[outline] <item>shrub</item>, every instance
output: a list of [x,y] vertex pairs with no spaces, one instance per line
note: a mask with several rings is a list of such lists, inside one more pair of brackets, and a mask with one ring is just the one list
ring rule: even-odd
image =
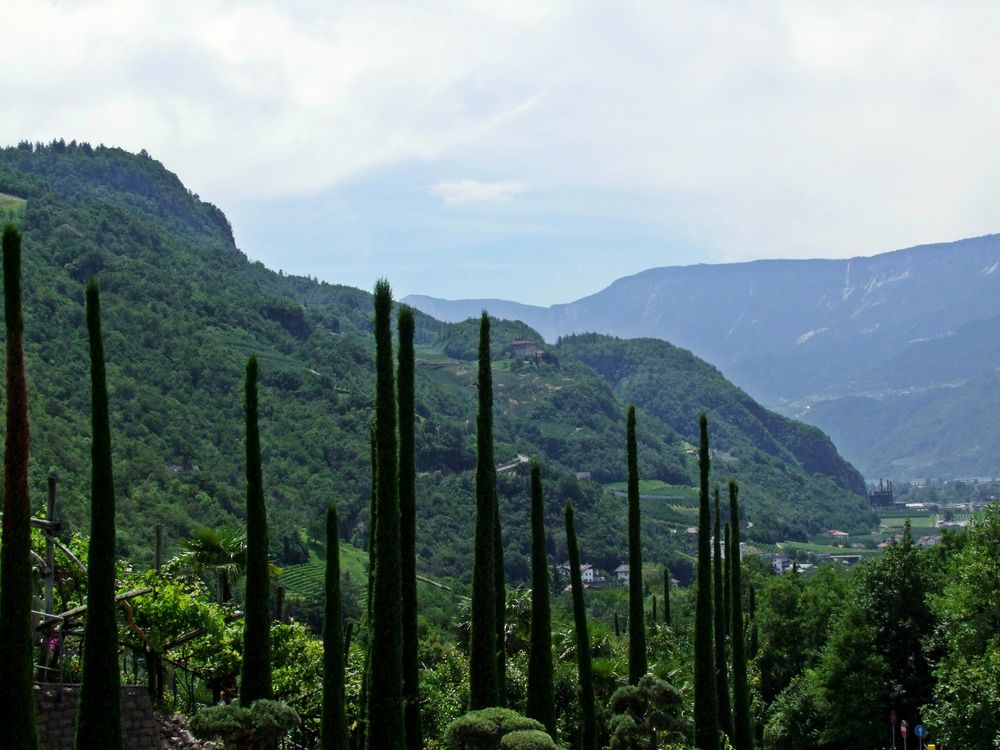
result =
[[520,730],[507,733],[501,738],[501,750],[555,750],[556,746],[551,736],[547,732],[536,730]]
[[201,739],[221,738],[227,748],[246,750],[264,750],[282,737],[299,723],[299,715],[284,702],[262,699],[254,702],[248,709],[235,704],[204,708],[191,719],[191,731]]
[[523,716],[510,709],[498,708],[487,708],[469,712],[452,722],[446,730],[445,740],[447,747],[453,750],[495,750],[501,747],[503,737],[512,732],[534,730],[544,734],[544,725],[537,721]]

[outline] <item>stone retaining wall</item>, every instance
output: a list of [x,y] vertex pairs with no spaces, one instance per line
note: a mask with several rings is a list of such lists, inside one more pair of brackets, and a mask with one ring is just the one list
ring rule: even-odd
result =
[[[40,750],[73,750],[75,723],[79,697],[79,685],[46,685],[35,685],[36,720]],[[161,732],[145,686],[122,687],[122,730],[124,750],[161,750]]]

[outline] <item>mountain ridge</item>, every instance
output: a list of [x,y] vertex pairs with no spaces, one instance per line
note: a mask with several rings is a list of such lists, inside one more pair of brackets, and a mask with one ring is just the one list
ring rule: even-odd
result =
[[[503,303],[493,305],[497,315],[516,314],[551,339],[588,330],[627,337],[653,336],[687,348],[716,365],[729,378],[768,405],[827,430],[868,476],[935,477],[945,465],[958,476],[1000,473],[998,460],[988,461],[989,447],[959,451],[978,458],[964,462],[942,461],[943,446],[929,452],[916,446],[923,438],[909,419],[918,391],[941,390],[937,397],[955,399],[951,386],[988,379],[1000,364],[1000,235],[993,234],[949,243],[935,243],[850,259],[772,260],[656,268],[617,280],[603,290],[573,302],[543,308]],[[855,427],[866,425],[859,439],[847,439],[844,427],[851,404],[843,401],[844,416],[838,412],[837,401],[863,396],[881,407],[867,426],[856,414],[850,421]],[[446,320],[458,318],[481,301],[453,302],[413,296],[409,302]],[[956,421],[986,392],[989,413],[1000,414],[1000,384],[994,389],[971,391],[954,417]],[[878,439],[889,432],[895,436],[891,444]]]

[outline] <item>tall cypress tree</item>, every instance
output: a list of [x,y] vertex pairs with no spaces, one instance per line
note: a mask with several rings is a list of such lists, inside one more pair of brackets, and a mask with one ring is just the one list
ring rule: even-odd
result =
[[719,723],[722,731],[731,738],[733,733],[731,704],[729,694],[728,665],[726,642],[726,624],[724,612],[724,593],[720,536],[721,532],[720,494],[718,486],[714,490],[714,517],[713,575],[715,651],[716,683],[719,711]]
[[476,484],[476,505],[470,635],[470,711],[498,705],[499,699],[497,667],[497,605],[495,554],[496,547],[495,468],[493,457],[492,412],[492,377],[490,361],[490,322],[487,313],[483,311],[480,328],[479,351]]
[[247,502],[246,519],[247,532],[244,647],[239,697],[240,705],[246,707],[258,699],[270,699],[272,695],[270,626],[271,625],[269,550],[266,508],[263,490],[261,451],[258,418],[258,362],[254,355],[247,362],[245,390]]
[[544,500],[539,466],[536,461],[531,467],[531,514],[532,532],[531,555],[532,584],[531,597],[531,627],[528,672],[527,716],[543,723],[551,737],[556,738],[556,720],[554,696],[549,580],[544,523]]
[[663,585],[664,615],[664,624],[671,627],[670,589],[671,588],[669,568],[665,565],[663,572]]
[[116,548],[115,491],[113,478],[109,414],[103,345],[101,330],[99,292],[96,280],[92,278],[86,288],[86,311],[91,363],[92,417],[91,530],[88,568],[87,611],[83,652],[83,668],[75,740],[76,750],[122,749],[120,683],[115,596],[115,552]]
[[2,558],[0,564],[0,656],[0,724],[3,728],[2,747],[35,749],[37,745],[34,710],[31,612],[32,598],[32,570],[30,554],[30,503],[28,487],[28,469],[30,436],[23,345],[23,314],[21,296],[21,234],[13,224],[6,224],[2,239],[6,341],[6,430],[2,541]]
[[700,439],[699,458],[700,480],[700,503],[698,540],[697,593],[695,635],[695,668],[694,691],[695,746],[702,750],[719,750],[719,723],[714,651],[714,625],[712,595],[712,565],[709,539],[711,519],[709,507],[709,477],[710,465],[707,422],[707,418],[703,413],[700,418]]
[[392,297],[389,283],[383,279],[377,282],[374,291],[376,359],[376,399],[377,521],[375,527],[375,551],[369,684],[367,745],[370,750],[403,750],[406,745],[403,698],[403,682],[400,529],[400,516],[397,469],[396,399],[392,350]]
[[404,715],[407,749],[420,750],[423,746],[419,696],[419,648],[417,622],[418,610],[416,579],[416,480],[414,427],[415,429],[415,395],[414,312],[405,306],[400,309],[398,320],[399,351],[398,356],[399,464],[400,551],[401,559],[403,657],[403,692],[405,704]]
[[648,670],[645,638],[644,597],[643,586],[640,523],[640,505],[637,454],[636,423],[635,406],[629,406],[627,417],[628,518],[629,582],[629,682],[635,686]]
[[731,614],[730,610],[731,598],[731,571],[732,567],[731,562],[732,558],[731,549],[731,533],[730,524],[728,521],[724,527],[724,549],[725,559],[723,567],[723,614],[725,626],[725,632],[727,637],[731,636],[732,628]]
[[344,702],[345,696],[345,664],[346,658],[342,625],[338,524],[335,504],[331,502],[327,507],[326,522],[325,605],[323,627],[324,659],[323,684],[323,697],[321,723],[321,750],[345,750],[347,746],[347,725]]
[[594,683],[591,652],[584,599],[579,556],[574,523],[573,506],[567,501],[565,508],[565,520],[573,602],[581,704],[581,750],[597,750],[598,744]]
[[738,486],[735,481],[729,480],[730,514],[732,521],[732,540],[734,551],[732,558],[732,595],[731,610],[733,633],[733,706],[734,726],[733,745],[736,750],[752,750],[753,739],[747,678],[742,601],[741,567],[739,556],[739,525]]
[[748,642],[748,654],[749,658],[756,658],[758,649],[758,635],[756,619],[756,604],[755,589],[753,585],[750,585],[748,591],[748,610],[747,615],[750,625],[750,632]]

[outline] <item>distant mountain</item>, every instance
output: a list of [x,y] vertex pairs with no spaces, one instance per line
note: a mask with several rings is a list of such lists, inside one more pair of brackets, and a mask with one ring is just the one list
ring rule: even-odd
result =
[[413,296],[411,304],[444,320],[454,320],[484,306],[496,315],[518,317],[551,339],[588,330],[628,337],[654,336],[685,347],[719,367],[725,375],[762,401],[826,429],[845,453],[868,476],[886,475],[903,477],[1000,475],[1000,457],[989,436],[968,429],[976,420],[972,410],[1000,416],[1000,234],[951,243],[922,246],[870,257],[844,260],[776,260],[652,269],[617,281],[601,292],[571,303],[544,308],[479,300],[446,301]]
[[[32,427],[31,482],[37,504],[43,502],[47,473],[59,476],[60,516],[75,530],[86,530],[89,465],[89,399],[82,293],[84,280],[96,274],[101,284],[119,511],[119,551],[141,562],[150,560],[153,525],[163,523],[170,544],[199,524],[239,525],[244,504],[242,380],[246,357],[256,352],[261,368],[261,427],[273,555],[291,563],[322,535],[324,508],[335,498],[344,538],[363,548],[367,540],[370,472],[368,432],[372,409],[371,297],[367,292],[272,272],[240,253],[224,214],[188,191],[177,177],[147,155],[60,141],[47,146],[0,149],[0,199],[23,221],[26,353]],[[858,474],[819,431],[767,411],[689,352],[655,341],[580,338],[520,355],[515,338],[542,339],[528,326],[500,321],[493,326],[497,461],[511,463],[499,476],[507,573],[519,582],[528,578],[528,482],[519,454],[542,460],[556,554],[563,538],[554,522],[567,498],[576,504],[583,547],[596,565],[614,568],[625,551],[624,503],[601,486],[625,479],[624,416],[630,400],[638,405],[642,478],[689,486],[698,480],[694,455],[698,412],[708,410],[716,456],[713,479],[721,483],[733,475],[743,483],[751,535],[764,541],[806,537],[831,526],[863,531],[872,523]],[[418,549],[424,570],[467,579],[471,558],[474,458],[476,322],[447,324],[419,314],[417,383]],[[692,509],[683,500],[654,501],[644,541],[649,558],[687,566]]]

